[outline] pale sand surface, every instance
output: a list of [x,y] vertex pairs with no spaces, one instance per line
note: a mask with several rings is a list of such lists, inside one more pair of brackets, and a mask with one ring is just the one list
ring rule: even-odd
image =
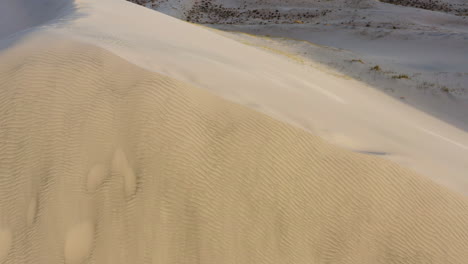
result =
[[468,203],[466,198],[382,158],[351,152],[330,144],[309,133],[165,76],[142,69],[101,48],[56,35],[44,33],[30,36],[0,53],[0,259],[4,263],[217,263],[282,263],[351,263],[362,264],[419,263],[464,264],[468,258]]
[[72,14],[50,22],[37,29],[34,33],[52,32],[101,47],[145,69],[159,73],[209,91],[224,98],[254,109],[275,118],[303,128],[323,138],[332,143],[356,152],[367,153],[382,153],[382,157],[414,170],[456,191],[468,195],[468,133],[449,124],[443,119],[439,119],[391,97],[372,87],[343,75],[337,76],[316,68],[305,67],[284,56],[276,56],[267,51],[233,40],[205,27],[190,24],[149,9],[121,0],[73,0],[74,10]]

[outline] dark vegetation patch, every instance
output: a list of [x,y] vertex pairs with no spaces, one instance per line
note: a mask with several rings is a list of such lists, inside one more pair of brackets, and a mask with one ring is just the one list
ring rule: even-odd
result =
[[409,79],[410,77],[406,74],[398,74],[400,75],[395,75],[391,77],[394,79]]
[[411,7],[435,11],[450,13],[461,16],[468,16],[468,7],[460,4],[445,3],[441,1],[437,0],[379,0],[382,2],[398,5]]
[[314,18],[327,15],[332,10],[315,10],[293,11],[283,12],[279,9],[245,9],[247,6],[230,8],[226,7],[221,4],[216,4],[209,0],[201,0],[194,5],[193,8],[186,13],[186,20],[193,23],[212,24],[290,24],[294,23],[298,24],[302,24]]
[[[250,19],[254,19],[263,20],[268,23],[293,23],[299,21],[303,22],[310,18],[323,16],[332,11],[331,9],[310,11],[284,12],[274,9],[247,9],[246,5],[233,8],[227,8],[220,4],[213,3],[213,0],[197,0],[190,11],[185,13],[186,19],[188,21],[196,23],[219,24],[244,23]],[[461,16],[468,16],[468,2],[464,4],[448,3],[438,0],[379,0],[382,2],[398,5],[418,8],[435,11],[450,13]],[[127,0],[127,1],[146,6],[149,4],[154,8],[158,7],[160,3],[172,0]],[[350,0],[350,4],[358,5],[364,0]],[[359,2],[358,4],[353,2]]]
[[372,71],[378,72],[382,71],[381,67],[378,65],[376,65],[372,67],[369,69]]
[[[310,22],[314,18],[324,16],[331,12],[331,9],[310,9],[284,12],[279,9],[274,8],[262,9],[247,9],[247,5],[235,7],[226,7],[221,4],[217,4],[210,0],[200,0],[195,2],[192,8],[188,11],[184,12],[185,20],[192,23],[209,24],[294,24],[302,24]],[[172,0],[126,0],[134,3],[145,6],[151,5],[152,8],[156,8],[163,2],[167,2]]]

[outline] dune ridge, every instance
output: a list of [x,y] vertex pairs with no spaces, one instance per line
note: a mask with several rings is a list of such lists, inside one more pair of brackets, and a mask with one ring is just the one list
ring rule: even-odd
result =
[[[228,38],[219,31],[209,30],[205,27],[193,25],[123,0],[22,0],[17,3],[31,3],[22,9],[0,8],[0,19],[10,17],[8,24],[0,22],[0,31],[10,25],[22,25],[25,18],[16,12],[36,14],[26,30],[17,31],[5,37],[0,35],[0,51],[24,41],[31,36],[51,33],[85,42],[105,49],[140,67],[209,91],[221,97],[248,107],[304,129],[323,138],[332,143],[356,152],[378,155],[398,163],[456,191],[468,195],[468,180],[464,172],[468,170],[468,133],[452,126],[444,119],[438,119],[390,97],[367,85],[331,72],[321,67],[301,65],[287,57],[289,53],[274,54],[270,48],[263,50],[247,45],[245,41],[238,41]],[[89,188],[101,184],[100,171],[109,169],[97,165],[92,174],[95,181],[89,181]],[[463,116],[463,110],[455,115]],[[58,7],[65,7],[58,10],[50,7]]]
[[463,264],[468,258],[468,199],[386,160],[344,150],[302,130],[157,73],[146,71],[101,48],[55,35],[40,34],[0,52],[0,206],[0,260],[4,263],[287,263],[347,263],[351,264],[426,263]]

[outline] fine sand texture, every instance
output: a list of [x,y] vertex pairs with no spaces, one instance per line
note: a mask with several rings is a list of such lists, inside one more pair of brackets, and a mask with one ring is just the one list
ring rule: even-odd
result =
[[[439,118],[414,108],[406,99],[393,98],[373,87],[322,67],[311,67],[300,63],[301,59],[279,47],[275,50],[268,44],[256,46],[241,40],[233,40],[215,30],[210,30],[203,26],[191,24],[123,0],[74,0],[68,9],[70,13],[32,28],[27,32],[16,33],[15,38],[30,34],[53,33],[66,38],[71,38],[100,47],[142,68],[208,91],[225,99],[248,107],[290,124],[301,127],[331,143],[356,152],[378,155],[427,177],[453,190],[468,196],[468,133],[451,125],[449,119]],[[466,112],[464,120],[468,120],[468,111],[449,111],[443,105],[455,106],[450,98],[450,104],[441,104],[434,96],[431,100],[419,93],[411,96],[431,105],[431,110],[444,109],[444,116],[460,117]],[[42,13],[46,10],[33,10],[32,13]],[[396,82],[391,86],[403,90]],[[8,11],[0,8],[0,16]],[[373,64],[366,65],[366,73]],[[457,109],[466,109],[457,104]],[[336,32],[330,28],[326,32]],[[0,38],[0,50],[3,43]],[[383,72],[387,68],[382,65]]]
[[53,35],[33,34],[0,52],[0,262],[8,264],[151,263],[165,264],[186,263],[241,264],[288,263],[301,264],[332,263],[361,264],[465,264],[468,259],[468,199],[427,179],[379,157],[350,152],[330,144],[309,133],[165,76],[142,69],[101,48]]

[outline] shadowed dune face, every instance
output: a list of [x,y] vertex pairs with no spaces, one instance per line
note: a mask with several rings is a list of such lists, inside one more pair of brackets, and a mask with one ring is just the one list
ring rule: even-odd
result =
[[73,0],[33,0],[35,1],[27,0],[2,0],[0,3],[0,39],[31,27],[35,27],[69,13],[73,7]]
[[468,258],[468,201],[463,197],[448,191],[417,175],[378,157],[348,152],[331,145],[308,133],[158,74],[145,71],[102,49],[45,34],[18,44],[0,54],[0,178],[0,261],[7,263],[187,263],[346,263],[354,264],[425,263],[463,264]]

